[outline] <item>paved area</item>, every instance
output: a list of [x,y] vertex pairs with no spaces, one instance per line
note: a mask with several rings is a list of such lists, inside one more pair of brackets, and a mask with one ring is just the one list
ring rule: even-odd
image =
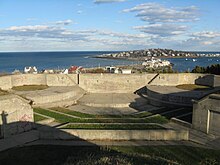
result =
[[147,100],[143,98],[138,95],[131,93],[89,93],[85,95],[79,100],[79,104],[84,105],[86,105],[96,107],[117,107],[119,108],[136,106],[146,104],[149,102]]
[[27,98],[31,98],[45,96],[55,95],[65,93],[72,91],[76,91],[76,92],[80,90],[78,86],[74,86],[64,87],[61,86],[57,87],[50,87],[46,89],[42,90],[28,91],[19,91],[13,90],[12,92],[16,94],[21,95]]
[[34,105],[39,106],[49,107],[58,106],[62,106],[71,105],[75,103],[80,98],[85,94],[85,91],[79,87],[77,86],[72,86],[64,87],[61,86],[57,87],[50,87],[44,90],[30,91],[11,91],[15,94],[16,94],[33,101]]
[[148,86],[147,88],[152,91],[162,94],[171,94],[177,96],[187,97],[200,98],[210,93],[212,93],[216,90],[215,89],[209,90],[193,90],[191,91],[177,88],[176,86]]
[[136,113],[142,111],[151,111],[159,108],[149,104],[147,99],[143,98],[138,95],[130,93],[122,93],[118,94],[114,93],[90,93],[85,95],[80,99],[79,100],[77,105],[73,105],[69,107],[68,108],[68,109],[84,113],[92,114],[107,115],[120,115]]

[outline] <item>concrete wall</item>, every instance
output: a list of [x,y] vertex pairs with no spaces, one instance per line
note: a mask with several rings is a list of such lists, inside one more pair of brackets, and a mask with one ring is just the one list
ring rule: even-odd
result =
[[201,74],[185,73],[179,73],[177,74],[161,74],[150,84],[153,85],[159,85],[170,86],[174,86],[182,84],[195,84],[195,80],[199,78],[200,77],[206,76],[204,75],[206,74]]
[[203,85],[213,87],[220,87],[220,76],[218,75],[208,75],[200,77],[194,82],[199,85]]
[[[20,97],[15,95],[7,95],[5,96],[1,96],[0,99],[0,115],[1,135],[5,137],[9,137],[12,135],[27,131],[31,129],[33,124],[30,122],[33,122],[33,110],[31,106],[29,105],[27,101]],[[4,110],[4,114],[3,112]]]
[[0,88],[4,90],[7,90],[13,87],[14,86],[33,85],[39,85],[58,86],[72,86],[76,85],[77,79],[77,75],[73,74],[69,75],[55,74],[21,74],[17,75],[5,76],[0,77]]
[[71,140],[75,139],[94,140],[188,140],[188,131],[184,130],[132,130],[91,130],[71,129],[67,129],[53,130],[49,131],[45,126],[45,129],[41,129],[40,134],[40,138],[43,139],[54,139]]
[[145,86],[156,74],[136,74],[126,75],[108,74],[82,74],[81,76],[80,74],[79,85],[79,86],[89,92],[94,93],[131,93]]
[[42,74],[23,74],[19,75],[12,75],[11,77],[11,81],[12,87],[15,86],[30,85],[46,85],[46,76]]
[[[193,128],[199,130],[208,134],[212,134],[218,136],[220,136],[220,96],[219,94],[212,94],[207,97],[202,99],[199,101],[194,103],[193,106],[193,118],[192,122]],[[216,124],[214,129],[219,131],[213,132],[209,129],[213,126],[213,122],[217,123]],[[212,121],[213,119],[214,118],[218,118],[219,120]],[[214,115],[216,116],[213,116]]]
[[[88,91],[89,92],[104,93],[109,92],[122,93],[126,93],[133,92],[147,85],[152,79],[156,74],[133,74],[129,75],[115,74],[80,74],[79,82],[79,86]],[[16,75],[0,77],[0,87],[3,89],[9,89],[15,86],[29,85],[31,84],[38,85],[45,84],[51,86],[74,86],[77,82],[77,75],[75,74],[64,75],[58,74],[24,74],[20,75]],[[151,85],[164,85],[173,86],[181,84],[194,84],[196,79],[200,78],[207,75],[201,74],[182,73],[178,74],[161,74],[152,81]]]
[[4,90],[8,90],[8,89],[12,88],[11,76],[4,76],[0,77],[0,88]]
[[72,86],[76,85],[77,79],[77,75],[75,74],[70,74],[66,75],[62,74],[47,74],[46,77],[46,84],[49,86]]

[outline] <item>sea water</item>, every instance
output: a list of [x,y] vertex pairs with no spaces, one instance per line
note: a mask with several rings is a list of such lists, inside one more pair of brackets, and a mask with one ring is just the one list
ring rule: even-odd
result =
[[[101,51],[97,52],[93,51],[89,52],[81,51],[83,52],[14,52],[0,53],[0,72],[11,72],[16,69],[22,71],[25,66],[36,66],[39,71],[45,69],[61,69],[68,68],[71,66],[81,66],[86,68],[88,67],[92,67],[122,65],[137,64],[137,63],[141,64],[142,63],[137,61],[121,60],[107,59],[95,58],[91,58],[97,55],[105,54],[110,53],[116,53],[114,52],[106,52]],[[194,61],[193,58],[189,58],[183,57],[185,58],[165,58],[174,64],[173,69],[181,72],[189,70],[190,72],[196,65],[201,66],[207,66],[213,64],[220,64],[220,57],[204,57],[196,58]]]

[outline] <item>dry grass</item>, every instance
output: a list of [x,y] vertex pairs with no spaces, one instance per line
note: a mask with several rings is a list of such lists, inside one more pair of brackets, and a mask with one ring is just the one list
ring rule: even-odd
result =
[[25,85],[23,86],[19,86],[11,88],[14,90],[21,91],[28,91],[43,90],[48,88],[48,86],[46,85]]
[[0,88],[0,96],[8,94],[8,92],[3,90]]
[[189,90],[206,90],[213,89],[211,87],[207,86],[198,85],[194,84],[183,84],[175,86],[180,89]]

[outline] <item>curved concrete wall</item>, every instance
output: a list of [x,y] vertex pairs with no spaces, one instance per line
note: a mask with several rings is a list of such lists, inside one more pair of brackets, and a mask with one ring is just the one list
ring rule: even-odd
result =
[[[139,89],[147,85],[156,75],[157,74],[135,74],[127,75],[105,74],[81,74],[80,77],[79,82],[79,86],[83,88],[85,90],[92,93],[127,93],[134,92]],[[178,74],[161,74],[154,79],[151,83],[150,85],[151,85],[174,86],[182,84],[195,84],[195,80],[206,75],[202,74],[180,73]]]
[[5,76],[0,77],[0,88],[4,90],[6,90],[10,89],[14,86],[33,85],[39,85],[58,86],[72,86],[76,85],[76,81],[77,75],[71,74],[71,75],[53,74],[21,74],[17,75]]
[[[85,90],[89,92],[104,93],[108,92],[113,93],[128,93],[133,92],[147,85],[157,74],[133,74],[129,75],[115,74],[79,74],[79,86]],[[28,85],[32,84],[33,85],[40,85],[42,84],[50,86],[74,86],[78,82],[76,74],[70,74],[66,75],[58,74],[22,74],[20,75],[16,75],[6,76],[0,77],[0,88],[7,90],[15,86]],[[179,74],[161,74],[152,81],[150,85],[162,85],[173,86],[181,84],[194,84],[197,79],[207,75],[201,74],[181,73]]]

